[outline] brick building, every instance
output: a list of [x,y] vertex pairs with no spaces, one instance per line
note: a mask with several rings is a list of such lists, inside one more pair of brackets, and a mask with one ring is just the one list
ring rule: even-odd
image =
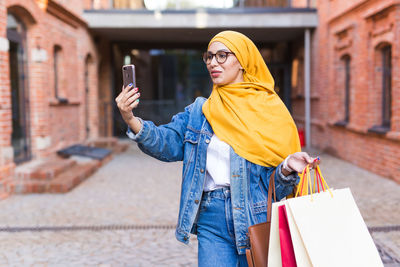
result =
[[[318,1],[319,24],[312,37],[311,92],[311,144],[369,170],[400,182],[400,53],[400,0],[333,0],[331,1]],[[303,84],[299,83],[297,87],[293,86],[292,90],[293,106],[293,115],[300,126],[304,123],[303,109],[304,95]]]
[[99,135],[98,116],[98,54],[91,36],[88,31],[88,26],[81,16],[83,9],[82,1],[76,0],[71,1],[39,0],[0,0],[0,166],[0,180],[11,178],[16,165],[30,160],[47,156],[59,149],[89,138],[95,138]]

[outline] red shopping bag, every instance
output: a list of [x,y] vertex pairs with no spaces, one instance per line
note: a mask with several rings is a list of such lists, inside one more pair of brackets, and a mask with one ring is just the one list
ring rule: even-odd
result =
[[279,220],[279,233],[281,253],[282,265],[282,267],[297,267],[292,241],[292,240],[288,223],[286,209],[285,205],[282,205],[278,207]]

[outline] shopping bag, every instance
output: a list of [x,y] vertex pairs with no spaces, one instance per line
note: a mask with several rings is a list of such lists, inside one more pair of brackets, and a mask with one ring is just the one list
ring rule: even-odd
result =
[[270,232],[269,248],[268,257],[268,266],[278,267],[282,267],[281,254],[280,244],[279,229],[279,225],[278,208],[283,205],[285,205],[285,201],[280,201],[282,202],[278,202],[272,203],[271,215]]
[[[297,189],[293,193],[286,197],[286,199],[272,204],[271,226],[270,233],[271,231],[270,238],[268,264],[267,266],[282,267],[282,260],[281,247],[280,236],[279,221],[280,219],[278,210],[281,206],[286,204],[287,199],[308,194],[308,187],[304,186],[307,181],[308,183],[309,173],[305,171],[308,165],[300,175],[300,183],[294,188]],[[290,237],[291,235],[293,249],[295,253],[295,259],[297,266],[311,266],[308,256],[299,233],[291,215],[286,217],[289,228],[290,233]],[[322,184],[323,177],[319,175],[320,171],[318,168],[319,172],[315,172],[314,181],[318,178],[318,183],[313,183],[317,185],[313,189],[315,192],[325,190],[326,188],[325,184]],[[286,210],[287,214],[291,210]]]
[[[311,267],[312,265],[309,258],[301,237],[297,227],[293,219],[290,209],[287,208],[286,211],[287,211],[287,215],[288,223],[290,231],[292,242],[293,247],[295,255],[296,263],[298,267]],[[287,199],[285,202],[285,206],[287,204],[286,203]]]
[[[284,201],[273,203],[272,207],[270,237],[268,264],[268,266],[281,267],[297,266],[293,247],[292,236],[295,236],[296,238],[301,240],[298,232],[292,233],[290,232],[289,223],[293,224],[294,222],[288,220],[292,218],[286,216],[286,209],[285,205],[286,201]],[[307,258],[301,262],[306,261],[302,266],[311,266]],[[300,247],[298,250],[302,249],[304,247]]]
[[279,234],[281,253],[282,267],[297,267],[291,236],[287,217],[286,206],[282,205],[278,207],[279,221]]
[[[286,200],[285,203],[287,215],[297,266],[302,267],[314,266],[333,267],[339,266],[344,267],[349,266],[357,266],[370,267],[384,266],[370,234],[360,213],[349,188],[334,190],[330,190],[322,176],[314,180],[314,187],[312,187],[309,172],[307,166],[306,175],[303,173],[299,185],[299,191],[302,196]],[[322,190],[318,193],[313,193],[319,182]],[[319,166],[316,173],[320,172]]]

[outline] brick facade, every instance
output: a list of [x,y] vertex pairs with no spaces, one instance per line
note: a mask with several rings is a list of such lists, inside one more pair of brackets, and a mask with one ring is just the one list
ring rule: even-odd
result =
[[[26,26],[26,43],[25,47],[26,61],[27,94],[28,108],[26,115],[28,117],[30,146],[31,154],[33,159],[47,156],[59,149],[69,145],[77,143],[89,138],[95,138],[99,136],[98,116],[98,56],[96,48],[91,36],[88,31],[86,22],[81,17],[83,6],[82,1],[68,1],[36,0],[0,0],[0,41],[7,41],[6,27],[8,13],[12,14],[23,22]],[[9,64],[9,52],[1,50],[0,44],[0,175],[0,180],[10,176],[15,166],[11,141],[12,124],[11,115],[11,96]],[[59,50],[57,78],[58,98],[55,93],[55,73],[54,60],[55,46]],[[86,95],[85,69],[88,63],[88,91]],[[60,99],[67,99],[66,103]],[[89,63],[85,60],[89,58]]]
[[[367,169],[400,182],[400,104],[400,0],[367,1],[355,0],[340,0],[324,1],[320,0],[317,5],[320,19],[318,29],[313,33],[312,48],[312,85],[311,92],[312,134],[311,141],[312,145],[328,151],[340,157]],[[383,83],[382,48],[391,46],[391,114],[390,127],[384,131],[373,131],[374,126],[382,126],[383,94]],[[349,104],[349,121],[344,123],[345,111],[345,73],[344,60],[347,56],[350,61]],[[301,96],[305,89],[299,88],[300,97],[294,101],[294,113],[297,114],[296,120],[301,127],[305,119],[298,115],[304,112]]]
[[[400,0],[322,0],[316,1],[292,0],[293,7],[317,6],[320,20],[318,28],[313,32],[311,42],[311,96],[312,128],[311,145],[323,149],[360,166],[400,182],[400,74]],[[11,141],[12,129],[12,115],[9,58],[6,28],[8,11],[21,19],[26,26],[27,92],[30,148],[33,159],[44,157],[65,146],[102,136],[112,136],[112,107],[114,99],[110,88],[112,83],[111,44],[104,37],[94,41],[81,17],[83,9],[110,8],[108,0],[93,1],[39,0],[0,0],[0,183],[12,175],[15,166]],[[292,44],[292,112],[299,127],[304,127],[304,46],[301,38]],[[391,122],[389,131],[379,133],[371,130],[382,123],[382,83],[382,48],[391,46],[391,93]],[[344,63],[347,58],[350,62],[349,99],[349,121],[342,123],[345,118],[346,74]],[[55,90],[55,53],[57,53],[57,94]],[[262,6],[263,1],[247,1],[253,6]]]

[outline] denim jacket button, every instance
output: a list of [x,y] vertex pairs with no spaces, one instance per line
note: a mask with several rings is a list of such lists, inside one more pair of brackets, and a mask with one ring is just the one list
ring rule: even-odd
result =
[[188,240],[188,237],[184,236],[186,237],[182,238],[186,241]]
[[201,169],[200,172],[203,173],[204,173],[204,169]]
[[193,201],[197,204],[199,203],[199,200],[195,199],[197,200]]
[[208,145],[210,143],[210,139],[206,139],[205,141]]

